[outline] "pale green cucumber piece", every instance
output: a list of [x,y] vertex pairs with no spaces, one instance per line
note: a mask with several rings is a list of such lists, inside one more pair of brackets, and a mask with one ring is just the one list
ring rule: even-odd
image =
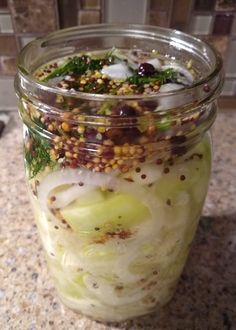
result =
[[[178,204],[179,197],[178,194],[181,190],[191,194],[195,188],[200,194],[200,191],[203,198],[199,197],[197,201],[203,200],[205,196],[208,184],[210,172],[211,162],[210,146],[208,138],[205,138],[203,142],[202,142],[180,160],[173,166],[169,166],[169,173],[163,174],[156,183],[154,188],[156,193],[158,197],[164,201],[170,200],[172,205]],[[194,156],[194,158],[187,161],[183,161],[189,156],[193,154],[193,153],[202,154],[204,158],[200,159],[198,156]],[[181,175],[183,175],[185,179],[181,181]],[[202,189],[198,189],[198,187],[202,187]]]
[[150,214],[148,209],[141,201],[130,195],[126,194],[115,194],[114,192],[113,196],[104,201],[86,206],[81,206],[79,200],[72,203],[68,206],[60,210],[63,217],[69,224],[75,232],[83,234],[97,234],[103,231],[110,231],[119,229],[132,229],[132,227],[144,221],[150,217]]
[[98,203],[103,201],[105,197],[105,194],[99,190],[97,188],[96,190],[92,190],[85,193],[78,198],[76,202],[77,202],[77,205],[82,206],[86,206],[91,204]]

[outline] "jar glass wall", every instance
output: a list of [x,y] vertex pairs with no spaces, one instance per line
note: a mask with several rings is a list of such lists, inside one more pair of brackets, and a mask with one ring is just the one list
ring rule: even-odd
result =
[[[171,298],[185,263],[198,223],[207,191],[211,168],[211,143],[208,131],[215,119],[217,107],[215,100],[221,89],[222,83],[221,60],[211,47],[195,38],[177,31],[151,27],[139,26],[100,25],[62,30],[34,41],[24,48],[19,57],[19,70],[14,84],[19,100],[19,110],[24,126],[24,152],[29,192],[38,228],[59,296],[66,305],[98,320],[107,321],[120,321],[146,314],[166,304]],[[115,44],[117,48],[149,51],[156,50],[164,56],[183,61],[191,59],[201,78],[189,87],[182,90],[146,95],[104,95],[62,90],[35,79],[34,73],[39,67],[60,57],[112,48]],[[115,110],[127,113],[123,117],[110,114]]]

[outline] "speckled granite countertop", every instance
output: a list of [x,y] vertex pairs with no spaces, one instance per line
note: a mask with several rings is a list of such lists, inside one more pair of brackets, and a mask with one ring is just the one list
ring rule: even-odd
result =
[[76,329],[87,330],[129,329],[182,330],[211,330],[236,329],[236,111],[230,110],[220,112],[216,123],[214,127],[215,149],[213,174],[209,192],[203,215],[186,267],[182,276],[176,293],[171,303],[158,314],[154,314],[118,325],[104,325],[90,320],[63,307],[58,299],[48,274],[42,249],[37,234],[29,204],[24,177],[22,154],[22,137],[20,120],[16,114],[12,115],[11,120],[0,141],[0,313],[0,328],[4,330],[34,330],[38,329],[63,330],[72,330]]

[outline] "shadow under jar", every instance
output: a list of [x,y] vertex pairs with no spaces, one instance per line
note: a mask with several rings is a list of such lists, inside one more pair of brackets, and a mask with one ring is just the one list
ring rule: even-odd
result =
[[[207,191],[211,168],[211,144],[209,130],[215,119],[217,110],[216,99],[222,88],[222,65],[218,54],[208,45],[198,39],[180,32],[148,26],[128,25],[98,25],[61,30],[32,42],[23,49],[19,57],[18,73],[14,82],[19,102],[19,110],[24,126],[24,155],[30,196],[39,232],[46,254],[47,261],[60,298],[67,306],[97,320],[106,321],[121,321],[149,313],[166,304],[172,297],[178,280],[184,266],[197,226]],[[153,57],[158,54],[162,63],[185,63],[197,73],[197,78],[184,88],[170,91],[163,88],[155,92],[145,91],[127,94],[87,93],[81,90],[61,88],[35,76],[35,71],[50,62],[43,74],[51,74],[62,58],[70,58],[81,53],[108,50],[114,47],[131,51],[133,55],[140,51]],[[146,66],[141,65],[141,77]]]

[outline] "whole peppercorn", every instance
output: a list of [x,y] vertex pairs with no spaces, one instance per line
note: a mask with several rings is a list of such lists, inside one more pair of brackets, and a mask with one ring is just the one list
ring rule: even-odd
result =
[[123,105],[119,105],[113,109],[112,110],[111,116],[112,114],[112,116],[129,117],[135,116],[137,115],[136,110],[132,107],[125,104]]
[[210,93],[210,86],[207,84],[205,84],[203,88],[204,92],[208,93],[209,91]]
[[155,69],[153,65],[149,63],[141,63],[138,69],[138,74],[141,76],[150,76],[154,74],[155,73]]
[[152,111],[153,111],[157,108],[158,104],[159,103],[155,100],[149,100],[143,101],[144,100],[138,102],[139,106],[143,108],[143,110]]

